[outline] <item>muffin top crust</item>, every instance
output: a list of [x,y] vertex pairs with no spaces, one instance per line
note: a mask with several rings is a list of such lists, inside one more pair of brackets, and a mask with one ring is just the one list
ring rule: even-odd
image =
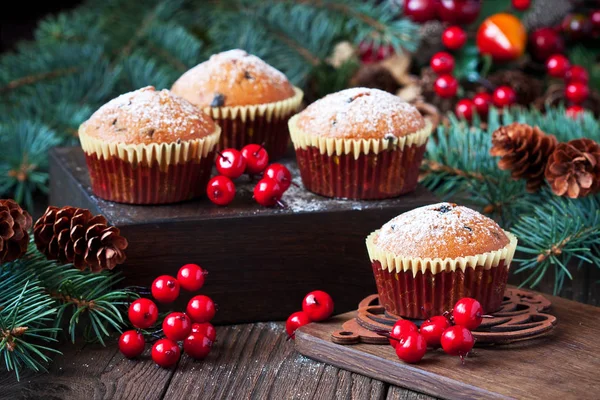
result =
[[443,202],[418,208],[402,214],[387,222],[378,232],[374,239],[374,244],[377,248],[401,257],[418,258],[453,258],[473,256],[493,251],[501,250],[509,244],[510,240],[500,226],[493,220],[469,208],[452,203]]
[[384,91],[377,89],[358,87],[343,90],[326,96],[310,105],[296,116],[296,126],[306,134],[329,138],[342,139],[385,139],[401,137],[417,132],[425,128],[426,124],[425,120],[416,107],[404,101],[399,97]]
[[123,94],[103,105],[86,121],[80,127],[80,132],[90,137],[109,143],[136,144],[169,143],[199,139],[216,132],[218,128],[212,118],[186,100],[165,89],[158,91],[151,85],[137,90]]
[[293,86],[282,72],[271,66],[258,57],[239,49],[234,49],[213,55],[206,61],[185,72],[172,86],[172,91],[188,100],[192,103],[202,108],[209,107],[231,107],[272,103],[288,99],[296,94]]

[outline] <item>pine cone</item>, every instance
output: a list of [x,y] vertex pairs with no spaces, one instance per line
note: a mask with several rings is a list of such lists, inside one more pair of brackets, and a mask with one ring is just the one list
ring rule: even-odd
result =
[[569,141],[568,143],[560,143],[549,157],[545,172],[545,176],[555,194],[562,196],[566,195],[571,198],[583,197],[591,193],[597,192],[600,187],[600,145],[591,139],[583,138]]
[[379,89],[393,94],[400,88],[400,84],[396,80],[390,72],[385,66],[378,64],[366,64],[361,66],[352,78],[350,82],[350,87],[365,87]]
[[517,102],[522,105],[529,106],[529,104],[535,101],[538,97],[542,95],[544,87],[542,81],[519,70],[501,70],[489,76],[488,80],[495,86],[509,86],[513,88],[517,95]]
[[544,170],[549,156],[553,151],[557,144],[557,139],[552,135],[547,135],[537,127],[519,123],[511,123],[513,124],[501,127],[494,132],[492,136],[492,147],[489,153],[493,156],[500,156],[501,158],[498,163],[499,168],[503,170],[510,170],[513,179],[527,179],[527,190],[533,192],[539,189],[544,180]]
[[422,95],[425,102],[432,104],[443,114],[447,113],[449,111],[454,110],[456,99],[454,98],[443,98],[437,95],[434,88],[435,81],[437,80],[438,76],[430,67],[421,68],[421,74],[418,83],[422,89]]
[[21,257],[27,250],[29,239],[29,230],[32,225],[32,218],[28,212],[24,210],[13,200],[8,199],[6,200],[0,200],[0,263],[13,261]]
[[73,263],[80,271],[88,268],[93,272],[98,272],[104,269],[112,269],[118,264],[122,264],[126,259],[124,251],[128,245],[127,240],[121,236],[118,228],[108,226],[107,220],[101,215],[93,216],[89,210],[69,206],[60,208],[50,206],[34,226],[34,238],[37,248],[51,260],[57,260],[63,263]]

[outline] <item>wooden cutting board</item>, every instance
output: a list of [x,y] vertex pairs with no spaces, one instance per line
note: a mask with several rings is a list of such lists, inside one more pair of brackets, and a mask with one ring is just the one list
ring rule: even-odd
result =
[[301,328],[296,334],[296,347],[300,353],[311,358],[399,386],[442,398],[453,399],[593,399],[599,398],[600,380],[600,308],[550,296],[545,296],[553,303],[550,312],[558,318],[558,325],[548,336],[501,346],[475,348],[475,354],[467,356],[465,365],[461,365],[459,358],[446,355],[442,350],[430,350],[419,364],[409,365],[399,360],[391,346],[365,344],[341,345],[331,342],[331,333],[340,329],[341,324],[357,313],[351,312],[337,316],[324,323],[313,323]]

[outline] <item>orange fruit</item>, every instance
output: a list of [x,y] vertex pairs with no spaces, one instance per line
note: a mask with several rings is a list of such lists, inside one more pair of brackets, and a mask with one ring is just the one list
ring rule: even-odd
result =
[[483,55],[490,55],[494,61],[512,61],[517,59],[524,53],[526,45],[527,35],[525,28],[519,19],[511,14],[504,13],[500,13],[491,16],[482,22],[478,30],[476,41],[479,52]]

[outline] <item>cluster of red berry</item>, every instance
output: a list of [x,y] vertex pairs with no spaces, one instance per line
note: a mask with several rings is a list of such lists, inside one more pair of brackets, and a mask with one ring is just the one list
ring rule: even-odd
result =
[[441,347],[447,354],[460,357],[462,362],[474,346],[475,340],[471,332],[481,324],[483,316],[483,310],[479,302],[472,298],[462,298],[455,305],[451,313],[445,313],[444,315],[431,317],[421,324],[420,329],[412,322],[408,320],[400,320],[396,322],[389,334],[390,344],[395,348],[397,356],[403,361],[409,363],[415,363],[420,361],[426,353],[427,347],[436,348]]
[[564,79],[566,84],[565,91],[565,96],[571,103],[567,110],[567,114],[574,118],[585,110],[580,104],[588,98],[590,92],[588,87],[589,77],[587,70],[583,67],[579,65],[571,65],[567,57],[561,54],[554,54],[547,59],[546,64],[547,71],[549,75],[555,78]]
[[[182,341],[184,352],[195,359],[203,359],[208,355],[216,338],[216,330],[210,322],[216,313],[215,305],[210,297],[203,295],[196,295],[190,299],[187,306],[186,313],[178,312],[171,312],[164,319],[162,325],[162,331],[165,337],[155,342],[153,346],[151,356],[155,363],[162,367],[168,368],[176,364],[180,357],[181,351],[177,342]],[[145,298],[141,298],[134,301],[130,306],[128,312],[129,320],[137,330],[130,330],[123,333],[119,341],[119,349],[127,358],[133,358],[142,354],[145,348],[145,339],[141,330],[151,328],[158,320],[158,308],[152,300]],[[191,292],[197,292],[204,284],[206,271],[196,264],[187,264],[180,269],[176,278],[168,275],[159,276],[152,282],[151,293],[155,300],[161,303],[171,303],[177,299],[181,288]]]
[[323,291],[317,290],[309,293],[305,296],[302,302],[302,311],[295,312],[289,316],[286,322],[286,331],[289,339],[295,339],[295,331],[299,328],[311,322],[323,321],[327,319],[333,314],[334,306],[333,300],[329,294]]
[[258,182],[254,188],[254,199],[260,204],[267,207],[279,204],[284,193],[292,183],[291,173],[284,165],[276,163],[269,165],[269,155],[262,145],[250,144],[243,147],[241,151],[231,148],[219,152],[216,161],[216,168],[220,175],[213,177],[209,182],[207,188],[207,194],[210,200],[217,205],[224,206],[230,204],[235,196],[235,185],[233,181],[246,173],[251,177],[262,174],[262,178]]

